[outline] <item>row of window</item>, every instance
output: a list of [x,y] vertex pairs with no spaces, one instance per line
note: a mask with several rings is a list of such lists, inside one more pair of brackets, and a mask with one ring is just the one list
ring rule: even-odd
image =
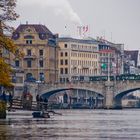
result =
[[[30,68],[32,67],[32,60],[27,60],[27,67]],[[44,67],[44,63],[43,60],[39,60],[39,67],[43,68]],[[20,61],[18,60],[15,61],[15,66],[18,67],[20,67]]]
[[[36,79],[34,77],[32,73],[27,73],[26,76],[26,80],[28,81],[32,81],[33,82],[34,80],[34,83]],[[39,79],[37,80],[44,81],[45,80],[45,76],[43,72],[39,73]]]
[[65,60],[61,59],[60,61],[60,65],[68,65],[68,60],[67,59]]
[[110,57],[114,57],[114,54],[112,53],[100,53],[100,56],[105,56]]
[[98,70],[96,68],[94,69],[71,69],[71,74],[75,74],[86,75],[97,75],[98,74]]
[[68,68],[60,68],[60,74],[68,74]]
[[98,55],[97,54],[93,54],[89,53],[91,54],[87,53],[83,53],[75,52],[71,52],[71,56],[76,57],[82,57],[83,58],[84,57],[89,58],[93,58],[97,59],[98,57]]
[[97,61],[93,61],[79,60],[71,60],[71,64],[75,66],[81,65],[94,66],[98,66],[98,62]]
[[[97,59],[98,55],[96,54],[91,54],[87,53],[89,54],[85,53],[73,52],[71,52],[71,56],[76,57],[82,57],[95,58]],[[68,55],[68,53],[66,52],[61,52],[60,55],[61,57],[65,56],[66,58]]]
[[60,82],[69,82],[69,78],[60,78]]
[[[98,72],[97,68],[93,69],[78,69],[74,70],[76,69],[71,69],[71,74],[84,74],[82,75],[86,74],[93,75],[97,75],[98,73]],[[60,68],[60,74],[68,74],[68,68]]]
[[97,51],[97,47],[95,46],[91,46],[83,45],[71,44],[71,49],[75,50],[79,50],[92,51]]
[[66,58],[68,56],[68,52],[61,52],[60,55],[61,57],[65,56]]
[[[32,54],[32,50],[31,49],[27,49],[27,56],[31,56]],[[44,53],[42,49],[40,50],[39,51],[39,55],[42,56],[43,56]]]

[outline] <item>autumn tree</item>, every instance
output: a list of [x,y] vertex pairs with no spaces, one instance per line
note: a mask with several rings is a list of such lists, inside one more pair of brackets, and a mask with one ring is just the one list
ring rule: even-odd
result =
[[4,49],[5,49],[11,53],[16,54],[16,50],[17,48],[14,44],[12,40],[5,35],[5,33],[9,32],[12,33],[13,29],[13,28],[7,25],[7,23],[17,19],[18,18],[18,14],[15,11],[16,4],[16,0],[0,0],[0,85],[3,86],[10,86],[11,84],[11,80],[10,76],[11,72],[11,68],[9,64],[7,62],[6,64],[5,58],[2,53]]

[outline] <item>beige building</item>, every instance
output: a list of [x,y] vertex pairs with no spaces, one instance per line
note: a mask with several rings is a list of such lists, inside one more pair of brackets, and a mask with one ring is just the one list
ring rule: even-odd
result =
[[98,44],[97,45],[96,41],[91,40],[87,40],[70,38],[60,38],[59,37],[58,42],[60,48],[59,53],[59,81],[62,82],[80,80],[80,81],[84,80],[88,80],[89,78],[89,76],[94,76],[99,75],[99,65],[98,60],[99,62]]
[[20,50],[21,51],[24,53],[24,57],[22,59],[14,58],[14,64],[16,68],[20,68],[24,70],[24,79],[27,81],[34,81],[39,80],[37,81],[53,82],[57,81],[58,77],[58,52],[58,47],[56,43],[56,41],[57,35],[52,34],[52,33],[46,26],[38,24],[22,24],[18,26],[18,27],[15,31],[12,36],[12,38],[17,46],[19,47],[19,50],[17,50],[17,54]]

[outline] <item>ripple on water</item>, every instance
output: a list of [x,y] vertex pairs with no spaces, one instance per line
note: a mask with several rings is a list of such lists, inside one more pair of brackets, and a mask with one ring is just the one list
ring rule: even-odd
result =
[[27,117],[15,117],[9,118],[5,120],[0,120],[0,140],[25,140],[29,139],[34,140],[85,140],[139,140],[140,138],[140,116],[140,110],[86,110],[58,110],[64,115],[60,116],[56,115],[48,119],[35,119]]

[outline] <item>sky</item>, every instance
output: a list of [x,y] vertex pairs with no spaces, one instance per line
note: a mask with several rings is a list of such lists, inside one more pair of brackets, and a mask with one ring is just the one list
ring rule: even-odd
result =
[[109,41],[116,43],[120,43],[124,44],[125,49],[130,50],[140,50],[139,40],[140,36],[140,10],[139,6],[140,4],[140,0],[17,0],[17,6],[16,10],[20,16],[12,25],[16,28],[20,24],[26,24],[27,20],[29,24],[41,24],[45,25],[54,33],[59,33],[60,36],[68,36],[75,37],[79,38],[79,32],[78,27],[83,26],[88,27],[88,31],[85,33],[84,38],[89,36],[95,38],[100,37],[104,38]]

